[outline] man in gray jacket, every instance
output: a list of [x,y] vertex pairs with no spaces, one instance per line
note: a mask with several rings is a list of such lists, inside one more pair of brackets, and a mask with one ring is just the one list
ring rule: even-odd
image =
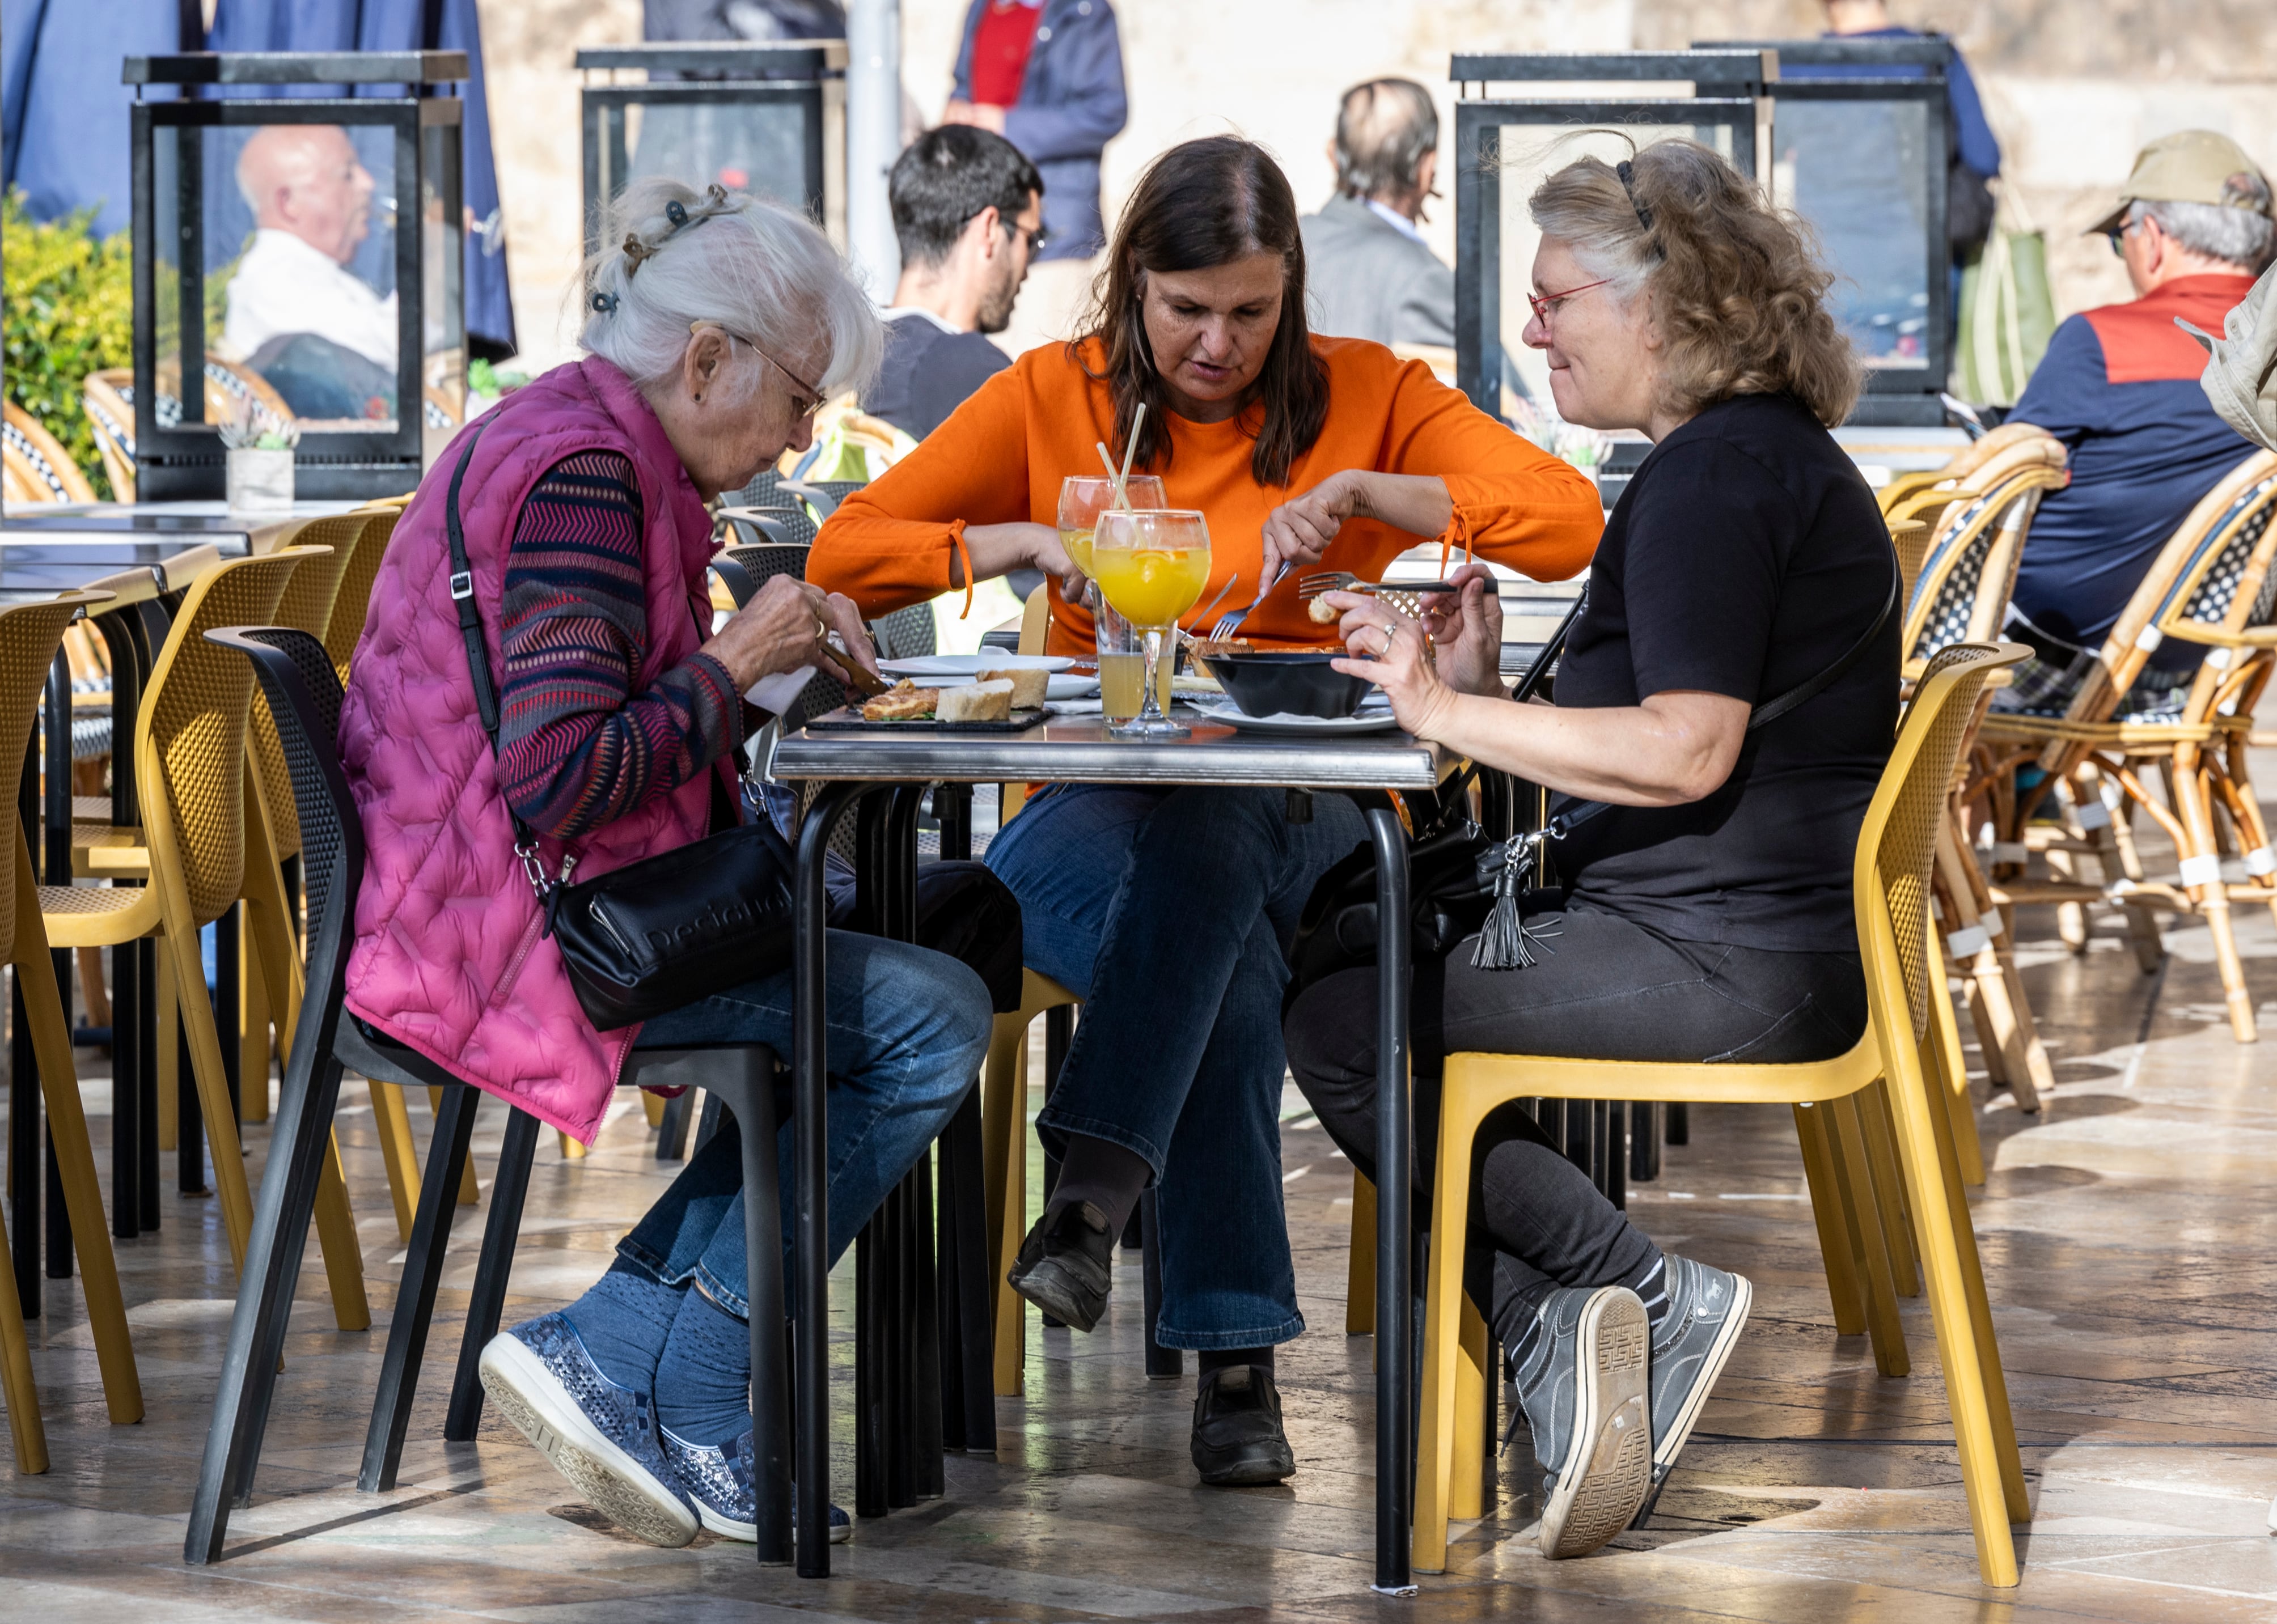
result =
[[1454,280],[1452,271],[1429,249],[1418,228],[1427,200],[1434,196],[1440,124],[1428,92],[1412,80],[1382,79],[1355,86],[1343,96],[1331,150],[1339,191],[1320,211],[1301,220],[1313,330],[1326,335],[1363,338],[1384,344],[1451,347],[1454,343]]

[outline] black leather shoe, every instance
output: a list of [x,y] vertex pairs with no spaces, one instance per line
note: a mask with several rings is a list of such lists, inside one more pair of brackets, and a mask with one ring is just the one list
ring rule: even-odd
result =
[[1191,1451],[1203,1484],[1214,1486],[1253,1486],[1276,1484],[1292,1476],[1297,1467],[1283,1426],[1279,1397],[1273,1373],[1264,1367],[1243,1365],[1224,1368],[1202,1375],[1196,1397]]
[[1028,1233],[1007,1281],[1022,1297],[1074,1330],[1088,1332],[1095,1326],[1103,1313],[1111,1287],[1111,1263],[1116,1239],[1100,1209],[1088,1202],[1047,1212]]

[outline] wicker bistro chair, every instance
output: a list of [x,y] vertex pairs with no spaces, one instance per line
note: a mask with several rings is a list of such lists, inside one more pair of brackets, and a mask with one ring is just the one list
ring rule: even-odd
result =
[[[1998,634],[2011,595],[2030,525],[2042,495],[2068,479],[2061,444],[2037,432],[2011,435],[2001,449],[1932,493],[1943,505],[1909,591],[1904,634],[1905,672],[1915,678],[1939,649],[1961,641],[1984,641]],[[2052,1073],[1998,911],[1991,907],[1971,850],[1963,841],[1938,864],[1937,901],[1991,1079],[2009,1088],[2022,1109],[2037,1112],[2040,1095],[2053,1087]],[[1980,725],[1991,698],[1989,690],[1978,697],[1973,721]],[[1973,725],[1961,753],[1964,765],[1971,759],[1976,731]]]
[[[162,939],[162,963],[171,964],[174,1010],[187,1042],[234,1264],[241,1267],[251,1217],[249,1195],[211,1002],[207,998],[198,931],[242,899],[268,985],[290,986],[292,952],[286,901],[245,746],[251,675],[202,638],[210,626],[271,616],[287,581],[308,551],[287,549],[216,566],[194,583],[156,664],[136,723],[134,749],[148,884],[134,887],[40,886],[37,895],[53,947],[125,946],[151,936]],[[335,1153],[327,1162],[318,1212],[336,1317],[344,1330],[369,1324],[354,1222]]]
[[59,442],[34,416],[13,402],[7,402],[0,426],[0,494],[10,506],[91,503],[97,499],[92,487]]
[[117,499],[124,504],[136,500],[137,467],[134,433],[135,414],[133,405],[133,372],[131,368],[99,370],[87,375],[81,388],[81,406],[93,431],[97,449]]
[[[2234,1036],[2240,1043],[2256,1040],[2255,1015],[2231,925],[2233,902],[2277,903],[2277,861],[2247,772],[2247,746],[2253,714],[2277,661],[2277,452],[2250,456],[2198,503],[2150,568],[2060,717],[1993,712],[1982,730],[1988,754],[1980,770],[1994,816],[1999,858],[1991,899],[2004,909],[2022,903],[2118,904],[2139,914],[2147,903],[2205,916],[2214,945]],[[2208,652],[2172,715],[2145,713],[2136,689],[2151,655],[2170,637],[2207,646]],[[2180,861],[2175,882],[2147,882],[2117,809],[2145,811],[2170,837]],[[2026,864],[2034,854],[2057,860],[2087,854],[2101,861],[2106,883],[2033,878]],[[2226,819],[2243,856],[2244,882],[2225,880],[2219,821]],[[2144,784],[2144,768],[2161,769],[2172,803],[2163,807]],[[2068,819],[2062,827],[2033,822],[2052,795]],[[2015,788],[2017,770],[2030,766],[2045,776],[2027,791]]]
[[[1485,1363],[1482,1335],[1461,1336],[1465,1222],[1476,1132],[1496,1108],[1528,1097],[1791,1104],[1795,1108],[1823,1240],[1838,1195],[1852,1215],[1851,1250],[1871,1231],[1876,1210],[1864,1201],[1870,1148],[1861,1140],[1859,1098],[1883,1082],[1896,1125],[1905,1197],[1925,1274],[1984,1582],[2011,1587],[2019,1578],[2009,1524],[2029,1519],[2030,1509],[1942,1082],[1944,1043],[1922,1043],[1937,1025],[1936,973],[1929,904],[1930,869],[1959,750],[1983,682],[1991,671],[2027,656],[2020,646],[1966,644],[1945,649],[1927,667],[1862,830],[1853,882],[1858,922],[1872,1016],[1868,1032],[1847,1056],[1812,1065],[1650,1065],[1457,1052],[1445,1059],[1435,1179],[1417,1476],[1414,1566],[1443,1571],[1457,1436],[1479,1432],[1458,1421],[1458,1396],[1476,1402],[1484,1387],[1475,1371],[1463,1382],[1458,1366]],[[1652,1440],[1641,1432],[1629,1445],[1639,1476],[1649,1476]],[[1847,1176],[1809,1154],[1813,1140],[1831,1138]]]
[[[142,1398],[72,1058],[69,1032],[40,909],[41,892],[21,828],[14,829],[12,854],[0,857],[0,958],[14,968],[36,1059],[54,1165],[59,1174],[110,1421],[123,1425],[143,1418]],[[87,606],[103,601],[104,594],[84,592],[0,611],[0,760],[22,760],[42,687],[66,626]],[[49,1462],[14,1270],[0,1261],[0,1393],[4,1395],[19,1473],[44,1473]]]

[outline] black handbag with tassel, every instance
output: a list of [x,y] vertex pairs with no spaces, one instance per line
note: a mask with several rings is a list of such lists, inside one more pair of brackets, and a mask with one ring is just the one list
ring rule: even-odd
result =
[[[1534,937],[1524,923],[1529,899],[1552,895],[1531,888],[1540,877],[1542,850],[1611,808],[1610,803],[1569,799],[1544,826],[1497,842],[1468,819],[1454,822],[1480,770],[1474,763],[1440,794],[1440,820],[1418,830],[1410,850],[1410,962],[1443,957],[1474,930],[1479,935],[1471,960],[1474,968],[1501,971],[1527,968],[1534,962]],[[1305,906],[1290,953],[1291,975],[1283,1002],[1284,1015],[1303,991],[1329,975],[1375,963],[1378,933],[1373,848],[1363,845],[1322,876]],[[1893,557],[1891,591],[1871,625],[1838,659],[1810,679],[1752,709],[1746,728],[1750,732],[1808,702],[1848,672],[1877,638],[1897,607],[1900,591]],[[1512,694],[1514,703],[1529,700],[1558,656],[1588,602],[1586,588]]]
[[[515,849],[544,912],[545,932],[555,939],[581,1006],[598,1030],[611,1030],[642,1021],[789,965],[793,945],[795,857],[769,822],[755,820],[576,884],[568,882],[576,858],[567,858],[559,878],[550,878],[538,857],[537,835],[514,816]],[[449,583],[465,642],[479,716],[496,756],[499,710],[473,588],[460,513],[460,487],[481,427],[470,434],[450,484],[446,523],[453,573]]]

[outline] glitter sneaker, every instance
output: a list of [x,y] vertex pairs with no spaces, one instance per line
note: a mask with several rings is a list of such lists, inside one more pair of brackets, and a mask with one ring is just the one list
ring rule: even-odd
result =
[[494,1337],[483,1351],[479,1369],[484,1387],[500,1412],[590,1503],[624,1529],[655,1545],[677,1548],[689,1544],[698,1529],[697,1514],[681,1489],[659,1445],[651,1397],[613,1383],[593,1362],[569,1318],[556,1311]]
[[[752,1466],[753,1432],[748,1430],[722,1446],[704,1446],[685,1442],[667,1429],[659,1428],[664,1455],[704,1528],[724,1537],[749,1543],[756,1543],[756,1494]],[[834,1504],[829,1507],[829,1543],[849,1543],[854,1531],[849,1514]],[[793,1505],[793,1528],[796,1532],[796,1508]]]

